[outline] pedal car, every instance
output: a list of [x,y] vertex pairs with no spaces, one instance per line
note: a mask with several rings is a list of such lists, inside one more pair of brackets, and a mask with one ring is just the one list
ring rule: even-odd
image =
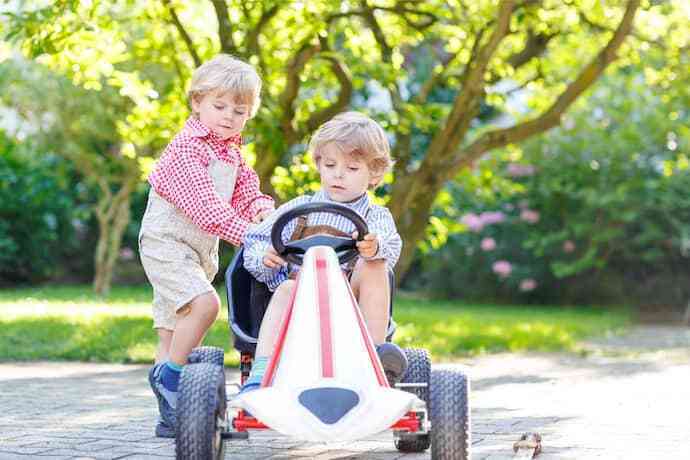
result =
[[[388,429],[393,430],[396,448],[403,452],[421,452],[431,447],[431,459],[469,459],[469,381],[459,369],[432,369],[428,352],[422,349],[404,349],[409,363],[403,381],[390,388],[360,311],[340,264],[358,256],[354,239],[325,235],[317,235],[286,243],[281,239],[285,226],[295,218],[314,213],[334,213],[349,218],[361,236],[368,233],[366,223],[359,214],[347,207],[331,203],[310,203],[290,210],[277,219],[272,229],[272,245],[289,262],[301,265],[289,305],[283,319],[275,350],[259,389],[227,398],[222,349],[210,347],[195,349],[195,361],[184,367],[178,390],[176,450],[178,459],[223,459],[225,439],[248,439],[249,431],[270,429],[302,440],[320,442],[352,440],[367,437]],[[241,384],[248,378],[261,322],[271,295],[267,287],[253,278],[243,267],[243,253],[240,249],[226,272],[229,321],[235,348],[240,352]],[[389,341],[396,327],[391,319],[388,337]]]

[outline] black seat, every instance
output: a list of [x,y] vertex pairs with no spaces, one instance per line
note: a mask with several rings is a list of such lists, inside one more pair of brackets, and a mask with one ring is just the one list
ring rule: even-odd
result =
[[[226,290],[227,294],[229,327],[234,337],[234,346],[239,352],[253,354],[255,350],[261,322],[268,306],[272,293],[265,284],[258,281],[244,268],[243,249],[241,246],[237,251],[225,273]],[[390,301],[390,319],[386,339],[390,341],[395,331],[396,325],[392,318],[393,308],[394,274],[389,272],[391,290]]]

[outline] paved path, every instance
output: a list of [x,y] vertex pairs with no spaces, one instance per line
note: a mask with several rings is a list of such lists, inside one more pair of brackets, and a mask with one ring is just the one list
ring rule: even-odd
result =
[[[636,328],[628,337],[608,339],[592,345],[604,351],[584,357],[556,354],[519,355],[503,354],[468,360],[466,364],[472,376],[473,459],[511,458],[511,445],[523,431],[539,431],[543,436],[544,449],[540,459],[690,459],[690,329],[655,327]],[[155,415],[154,401],[146,382],[146,367],[79,363],[29,363],[25,364],[0,364],[0,460],[57,459],[160,459],[174,457],[174,446],[170,441],[154,438],[152,431]],[[331,459],[411,460],[428,459],[430,455],[403,455],[394,450],[391,435],[380,435],[361,442],[323,445],[298,442],[267,433],[228,444],[227,459],[286,459],[290,458]]]

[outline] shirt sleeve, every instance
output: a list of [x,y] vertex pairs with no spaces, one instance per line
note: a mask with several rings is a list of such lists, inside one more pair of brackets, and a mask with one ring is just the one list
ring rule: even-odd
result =
[[240,245],[250,224],[249,220],[239,213],[217,193],[207,167],[204,163],[200,154],[201,147],[192,143],[182,144],[171,144],[169,154],[174,156],[165,168],[162,187],[164,197],[183,212],[195,224],[203,230],[219,237],[236,246]]
[[240,160],[238,176],[231,201],[232,207],[237,210],[244,219],[250,221],[258,214],[263,211],[274,209],[275,205],[273,198],[265,194],[261,193],[258,175],[241,157],[240,153],[236,152]]
[[385,259],[388,269],[392,270],[399,259],[402,247],[402,240],[397,231],[394,220],[390,212],[387,208],[380,206],[373,206],[370,211],[367,217],[367,224],[369,228],[369,232],[377,234],[378,250],[374,256],[366,260],[374,260]]
[[[244,265],[248,272],[259,281],[266,284],[270,291],[274,291],[280,284],[288,278],[288,269],[285,267],[274,269],[267,267],[263,264],[263,258],[268,248],[271,247],[271,233],[273,225],[279,216],[299,205],[308,202],[309,197],[303,196],[294,199],[280,206],[277,210],[261,223],[250,228],[246,235],[244,243]],[[296,224],[296,219],[285,226],[282,235],[283,241],[287,241],[294,231]]]

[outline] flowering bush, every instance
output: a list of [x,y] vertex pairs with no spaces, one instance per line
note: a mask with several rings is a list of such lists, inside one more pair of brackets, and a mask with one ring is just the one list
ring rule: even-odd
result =
[[[685,305],[689,296],[690,218],[690,113],[685,108],[690,101],[676,100],[663,105],[655,95],[639,88],[632,91],[625,86],[639,84],[631,79],[617,83],[624,88],[602,88],[588,103],[600,107],[593,117],[589,111],[576,112],[567,119],[564,128],[556,129],[523,145],[495,153],[449,187],[449,192],[462,211],[455,217],[449,212],[446,216],[460,223],[460,231],[449,235],[446,246],[422,258],[415,286],[427,287],[441,295],[486,299],[497,298],[556,302],[565,301],[665,302]],[[637,99],[616,96],[637,93]]]

